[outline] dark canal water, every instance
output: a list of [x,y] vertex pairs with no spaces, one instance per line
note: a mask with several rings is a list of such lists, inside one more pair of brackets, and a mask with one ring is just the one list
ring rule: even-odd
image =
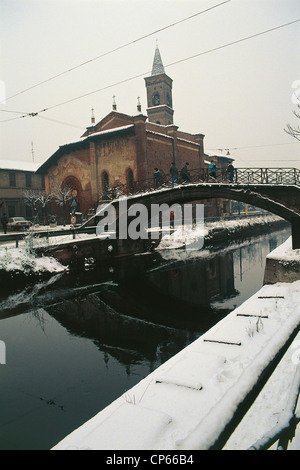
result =
[[289,228],[283,230],[221,248],[214,247],[197,252],[181,252],[145,254],[96,269],[91,266],[79,275],[65,275],[21,289],[0,295],[0,339],[6,344],[6,364],[0,365],[0,450],[49,449],[59,441],[125,392],[160,365],[195,339],[254,293],[262,286],[266,255],[289,237]]

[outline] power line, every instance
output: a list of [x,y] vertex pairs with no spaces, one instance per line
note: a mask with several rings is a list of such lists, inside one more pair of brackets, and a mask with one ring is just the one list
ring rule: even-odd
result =
[[[281,28],[289,26],[295,23],[300,21],[300,18],[291,22],[283,24],[273,28],[255,34],[217,47],[179,60],[169,64],[165,66],[165,68],[173,66],[179,63],[190,60],[215,51],[237,44],[256,37],[272,32]],[[44,112],[69,103],[74,101],[91,95],[107,89],[130,81],[150,73],[151,72],[147,71],[129,78],[113,83],[115,84],[108,85],[104,87],[68,100],[44,109],[38,112]]]
[[86,127],[73,124],[58,120],[49,118],[44,116],[38,116],[39,118],[47,120],[55,123],[69,126],[75,128],[83,130],[86,130]]
[[[263,35],[280,29],[291,25],[296,23],[300,21],[300,19],[295,20],[263,31],[234,41],[193,55],[176,61],[172,63],[165,65],[165,68],[173,66],[178,64],[201,56],[207,54],[232,46],[237,44]],[[125,79],[119,81],[101,88],[70,99],[48,107],[41,110],[35,113],[29,113],[25,116],[20,116],[20,118],[39,115],[39,114],[70,103],[83,98],[116,86],[128,82],[146,75],[151,72],[147,71],[129,78]],[[1,122],[7,122],[8,120],[0,121]],[[19,119],[17,118],[13,118],[9,120]]]
[[7,112],[11,113],[22,114],[22,116],[20,116],[1,121],[0,122],[7,122],[18,119],[28,117],[36,117],[36,116],[42,119],[54,122],[55,123],[61,124],[80,129],[85,129],[85,127],[73,124],[67,122],[49,118],[44,116],[39,116],[38,113],[28,113],[16,111],[2,110],[0,110],[2,112]]
[[101,54],[93,58],[83,62],[79,64],[49,78],[27,88],[7,98],[6,97],[6,101],[17,96],[37,87],[61,76],[93,62],[101,58],[118,51],[122,49],[145,39],[153,35],[161,32],[167,29],[175,26],[179,24],[187,21],[195,17],[205,13],[218,7],[230,2],[232,0],[225,0],[225,1],[201,11],[168,25],[136,39],[120,46],[116,48]]
[[241,150],[245,149],[258,148],[268,147],[275,146],[292,145],[299,144],[299,142],[291,142],[287,143],[282,143],[270,144],[256,145],[252,146],[236,147],[232,147],[220,148],[222,147],[207,149],[207,151],[211,151],[216,150],[221,151],[219,152],[226,151]]

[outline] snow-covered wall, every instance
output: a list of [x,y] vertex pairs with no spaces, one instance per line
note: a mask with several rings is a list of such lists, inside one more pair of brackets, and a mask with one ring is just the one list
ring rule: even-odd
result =
[[292,282],[300,280],[300,249],[292,249],[292,238],[290,237],[284,243],[267,255],[266,262],[265,272],[264,277],[264,284],[273,284],[279,282]]

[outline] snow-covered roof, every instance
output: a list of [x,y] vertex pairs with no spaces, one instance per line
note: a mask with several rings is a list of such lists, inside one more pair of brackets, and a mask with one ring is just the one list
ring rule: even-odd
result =
[[40,163],[30,162],[26,161],[8,160],[0,160],[0,170],[2,170],[25,171],[35,172],[36,170],[40,165]]
[[205,155],[208,158],[214,158],[219,159],[219,161],[228,162],[232,162],[236,159],[233,158],[229,155],[222,155],[215,152],[204,151]]
[[94,133],[90,134],[87,138],[98,136],[100,136],[115,132],[120,132],[120,131],[132,128],[134,128],[134,124],[129,124],[131,125],[122,126],[114,128],[112,128]]
[[200,145],[200,144],[194,141],[189,140],[181,138],[179,138],[176,140],[192,144],[193,145],[201,146]]
[[48,167],[62,155],[66,148],[66,147],[71,146],[81,145],[83,144],[88,145],[89,140],[96,137],[100,137],[118,132],[125,131],[129,129],[134,128],[134,124],[112,128],[94,133],[81,138],[76,141],[64,144],[58,148],[58,150],[41,165],[36,165],[36,170],[39,172],[44,170]]
[[150,130],[146,130],[146,133],[152,134],[163,137],[169,139],[173,140],[175,139],[171,136],[169,136],[166,134],[161,133],[152,131]]

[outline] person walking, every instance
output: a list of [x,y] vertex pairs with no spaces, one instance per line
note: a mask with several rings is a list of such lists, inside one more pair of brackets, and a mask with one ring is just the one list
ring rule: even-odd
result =
[[176,166],[175,167],[175,162],[172,162],[170,170],[171,177],[172,187],[173,188],[175,184],[178,184],[178,170]]
[[227,167],[228,179],[231,184],[233,182],[234,172],[234,167],[231,162],[229,162]]
[[1,222],[3,227],[4,233],[5,235],[7,232],[7,227],[8,219],[6,215],[6,213],[4,213],[1,218]]
[[162,177],[161,172],[157,169],[159,168],[154,168],[153,178],[154,180],[154,185],[157,190],[161,185],[162,183]]
[[215,161],[211,161],[211,163],[209,165],[209,173],[210,177],[215,179],[216,177],[216,171],[217,167],[215,163],[213,162]]
[[181,174],[182,182],[185,183],[190,182],[190,177],[188,169],[189,163],[187,162],[182,166],[180,176]]

